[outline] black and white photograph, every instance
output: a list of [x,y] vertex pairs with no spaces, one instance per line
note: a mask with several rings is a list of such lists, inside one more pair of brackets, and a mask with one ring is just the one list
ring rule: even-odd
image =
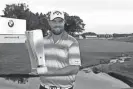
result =
[[133,0],[3,0],[0,4],[0,89],[133,89]]

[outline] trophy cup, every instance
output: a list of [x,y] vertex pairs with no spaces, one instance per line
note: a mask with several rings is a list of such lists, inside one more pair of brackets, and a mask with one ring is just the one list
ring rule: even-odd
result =
[[31,31],[26,31],[26,39],[27,37],[26,44],[29,52],[31,64],[31,68],[34,72],[34,69],[37,69],[37,73],[39,74],[43,74],[43,73],[47,72],[47,68],[45,62],[45,55],[44,50],[43,37],[42,30],[35,30]]

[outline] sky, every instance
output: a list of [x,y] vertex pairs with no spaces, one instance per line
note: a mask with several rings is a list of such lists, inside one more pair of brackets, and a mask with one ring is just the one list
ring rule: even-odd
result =
[[101,34],[103,34],[110,33],[108,34],[117,33],[133,33],[133,0],[3,0],[0,4],[0,14],[3,14],[2,10],[4,9],[6,4],[19,3],[25,3],[30,6],[29,7],[32,12],[47,13],[48,11],[55,10],[59,10],[64,11],[71,15],[75,15],[79,16],[83,20],[86,25],[85,26],[85,32],[93,32]]

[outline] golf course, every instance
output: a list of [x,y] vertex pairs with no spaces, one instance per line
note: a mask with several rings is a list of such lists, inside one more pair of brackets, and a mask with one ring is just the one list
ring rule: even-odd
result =
[[[115,63],[112,67],[112,72],[111,72],[108,74],[104,73],[94,74],[89,68],[89,67],[100,64],[101,62],[101,60],[107,61],[108,62],[111,58],[122,55],[121,54],[121,53],[125,53],[129,55],[133,56],[133,43],[127,42],[116,41],[104,39],[82,39],[78,40],[80,45],[81,59],[83,68],[89,71],[89,73],[85,73],[82,69],[78,74],[76,80],[74,89],[83,89],[81,88],[88,89],[115,89],[128,88],[133,87],[133,57],[132,60],[124,62],[125,63]],[[31,71],[31,66],[29,56],[27,53],[27,49],[25,44],[21,43],[17,43],[15,44],[11,43],[9,44],[5,43],[1,43],[0,46],[0,71],[1,69],[0,76],[0,85],[2,88],[3,89],[35,89],[39,88],[39,78],[37,77],[32,77],[20,76],[16,77],[12,76],[6,76],[4,75],[13,74],[25,74],[23,75],[30,73]],[[124,80],[125,77],[128,80]],[[118,75],[119,77],[115,76]]]

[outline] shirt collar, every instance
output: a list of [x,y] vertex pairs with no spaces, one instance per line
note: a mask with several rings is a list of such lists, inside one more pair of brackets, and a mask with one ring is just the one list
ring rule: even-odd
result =
[[[61,42],[59,41],[66,40],[68,37],[68,33],[65,31],[64,31],[61,37],[55,44]],[[50,40],[53,41],[54,44],[52,33],[53,32],[50,32],[49,37]]]

